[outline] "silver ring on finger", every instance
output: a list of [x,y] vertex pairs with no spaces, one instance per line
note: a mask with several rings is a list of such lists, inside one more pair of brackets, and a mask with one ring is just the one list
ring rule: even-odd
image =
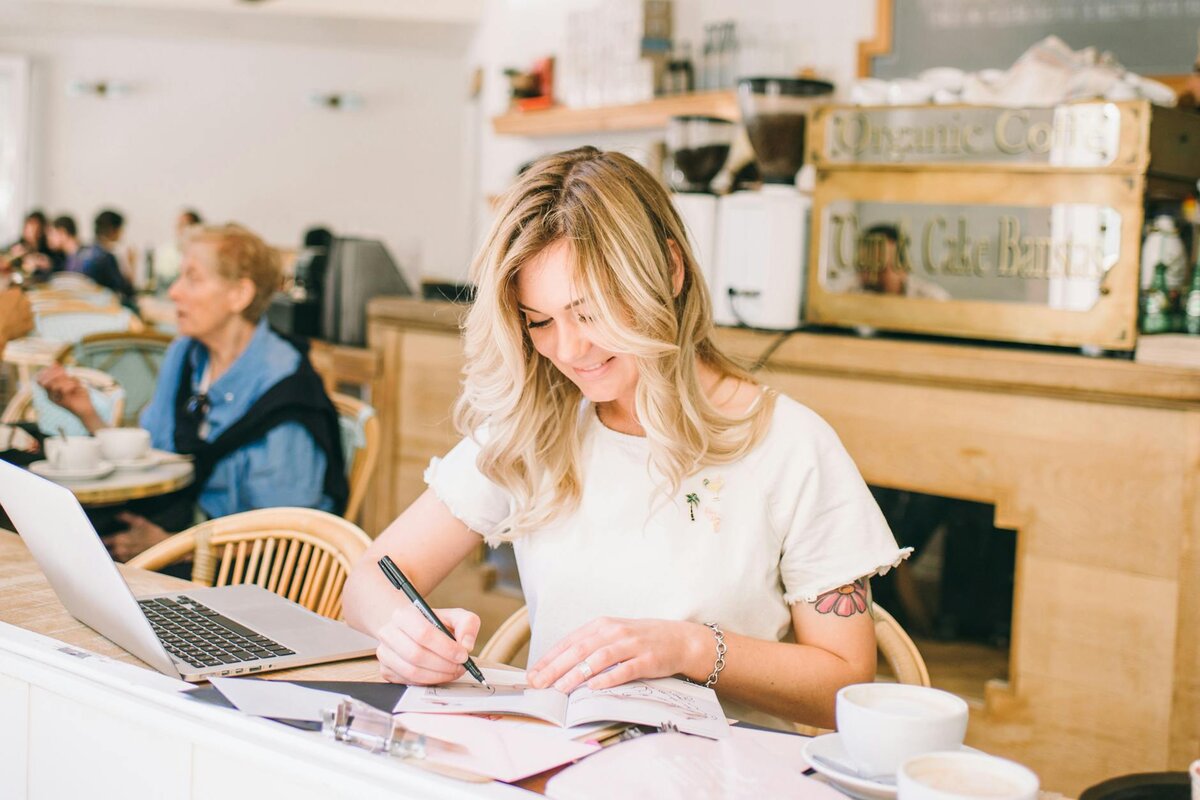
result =
[[588,662],[586,658],[577,665],[578,669],[583,676],[585,680],[590,679],[593,674],[593,670]]

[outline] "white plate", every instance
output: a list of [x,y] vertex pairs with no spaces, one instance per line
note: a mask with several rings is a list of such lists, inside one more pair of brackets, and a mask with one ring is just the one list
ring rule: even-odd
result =
[[130,471],[139,471],[149,469],[158,466],[161,462],[161,458],[152,452],[135,459],[110,459],[111,463],[117,470]]
[[83,469],[60,469],[53,467],[47,460],[40,460],[30,464],[28,468],[31,472],[54,481],[87,481],[100,479],[110,474],[115,466],[110,462],[101,460],[95,467]]
[[[859,800],[891,800],[897,797],[897,788],[895,784],[886,784],[871,780],[833,768],[828,762],[822,763],[811,757],[816,754],[830,761],[841,764],[850,764],[851,760],[842,743],[839,734],[835,732],[813,738],[804,747],[804,756],[810,766],[836,788],[848,795]],[[964,745],[960,748],[966,752],[982,752]]]

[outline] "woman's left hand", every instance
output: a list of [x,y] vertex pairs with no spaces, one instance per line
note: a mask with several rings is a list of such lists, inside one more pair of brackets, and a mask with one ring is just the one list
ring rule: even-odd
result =
[[556,644],[527,673],[530,685],[536,688],[552,687],[566,694],[585,683],[592,689],[609,688],[632,680],[665,677],[679,674],[694,678],[706,673],[710,663],[699,666],[706,652],[711,663],[712,635],[707,627],[693,622],[641,619],[598,618],[574,631]]

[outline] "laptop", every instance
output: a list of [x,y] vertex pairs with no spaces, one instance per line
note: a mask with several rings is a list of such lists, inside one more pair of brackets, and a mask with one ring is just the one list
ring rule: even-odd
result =
[[71,490],[0,460],[0,503],[64,606],[77,619],[166,675],[195,683],[212,677],[255,673],[373,655],[377,641],[341,623],[316,614],[255,584],[189,588],[181,591],[135,598]]

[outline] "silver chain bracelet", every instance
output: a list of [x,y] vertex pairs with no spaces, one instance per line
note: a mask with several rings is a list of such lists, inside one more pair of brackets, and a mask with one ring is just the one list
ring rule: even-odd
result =
[[716,651],[717,655],[713,670],[704,684],[705,687],[712,687],[717,683],[719,676],[725,665],[725,656],[727,652],[727,647],[725,643],[723,632],[716,622],[707,622],[703,624],[712,630],[716,639]]

